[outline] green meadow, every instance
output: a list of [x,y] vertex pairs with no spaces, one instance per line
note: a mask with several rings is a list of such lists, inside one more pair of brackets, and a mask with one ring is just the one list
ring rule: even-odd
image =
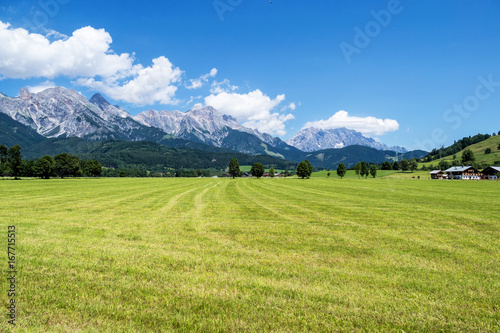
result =
[[2,282],[2,303],[7,305],[7,225],[17,226],[16,263],[18,272],[16,281],[17,327],[12,329],[3,314],[0,324],[0,331],[29,332],[324,332],[388,331],[401,332],[500,332],[500,209],[498,205],[499,181],[441,181],[381,178],[363,180],[354,178],[270,179],[136,179],[87,179],[0,181],[1,206],[0,219],[3,231]]

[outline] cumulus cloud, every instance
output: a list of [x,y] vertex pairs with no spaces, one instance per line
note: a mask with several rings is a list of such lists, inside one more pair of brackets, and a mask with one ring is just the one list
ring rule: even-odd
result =
[[[127,53],[117,54],[110,49],[112,38],[104,29],[95,29],[89,26],[77,30],[69,37],[52,30],[48,31],[46,36],[29,32],[23,28],[14,29],[8,23],[0,22],[0,79],[5,78],[23,79],[37,77],[52,79],[59,76],[75,78],[75,84],[97,90],[116,100],[120,100],[139,105],[144,105],[157,103],[168,104],[176,104],[180,102],[174,97],[183,73],[179,68],[174,66],[167,58],[162,56],[154,59],[151,66],[145,67],[140,64],[135,64],[134,56]],[[200,78],[206,81],[217,74],[216,68]],[[38,91],[43,85],[31,88]],[[61,38],[54,41],[49,40],[55,38]]]
[[208,73],[203,75],[196,79],[191,79],[189,84],[185,86],[188,89],[197,89],[201,87],[202,87],[204,82],[208,82],[209,78],[212,78],[216,76],[218,71],[216,68],[214,68]]
[[285,94],[279,95],[272,99],[258,90],[243,94],[232,93],[225,91],[205,97],[205,104],[213,107],[223,113],[233,116],[245,126],[256,129],[262,132],[280,136],[286,134],[284,123],[288,120],[295,118],[292,114],[280,114],[277,112],[271,113],[272,110],[285,100]]
[[37,93],[43,91],[47,89],[56,87],[56,84],[53,82],[48,80],[36,86],[28,86],[27,89],[32,93]]
[[373,117],[352,117],[345,111],[339,111],[327,120],[322,120],[311,122],[307,122],[302,129],[312,127],[323,129],[332,129],[345,127],[345,128],[358,131],[365,135],[382,135],[385,133],[395,131],[399,129],[399,125],[396,120],[388,119],[380,119]]
[[174,84],[180,81],[183,72],[172,64],[167,58],[162,56],[153,60],[153,65],[145,68],[140,65],[135,65],[130,71],[129,75],[134,77],[122,85],[121,80],[123,77],[120,73],[107,79],[102,81],[98,81],[93,78],[81,78],[76,81],[77,84],[95,89],[102,92],[116,100],[120,100],[139,105],[143,105],[152,104],[158,102],[164,104],[178,104],[179,101],[174,97],[177,88]]
[[[0,73],[0,77],[7,78],[24,79],[34,77],[42,77],[51,79],[60,75],[72,77],[86,76],[85,77],[101,76],[108,77],[120,71],[131,69],[134,59],[128,52],[120,55],[111,52],[110,47],[112,40],[111,36],[103,29],[95,29],[91,27],[85,27],[74,31],[71,37],[63,40],[50,41],[46,36],[29,32],[23,28],[14,29],[8,23],[0,22]],[[53,30],[50,35],[55,36]]]

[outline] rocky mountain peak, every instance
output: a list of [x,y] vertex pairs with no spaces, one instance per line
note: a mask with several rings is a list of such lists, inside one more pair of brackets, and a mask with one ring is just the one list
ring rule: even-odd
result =
[[20,98],[25,100],[30,98],[31,96],[31,94],[27,88],[22,88],[20,91]]
[[102,107],[106,107],[112,105],[99,93],[97,93],[93,95],[89,101],[93,104],[98,106],[102,108]]
[[345,128],[330,129],[306,128],[296,133],[293,137],[286,141],[290,145],[307,152],[311,152],[323,149],[338,148],[342,148],[347,146],[356,145],[366,146],[380,150],[391,150],[402,153],[407,152],[406,148],[400,147],[390,147],[371,138],[365,137],[359,132]]

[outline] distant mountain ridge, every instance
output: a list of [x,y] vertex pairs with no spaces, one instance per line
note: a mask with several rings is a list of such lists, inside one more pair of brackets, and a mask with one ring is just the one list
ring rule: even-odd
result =
[[38,93],[30,93],[25,87],[21,91],[19,97],[10,97],[0,94],[0,112],[5,114],[22,124],[32,128],[39,134],[48,138],[76,137],[88,140],[99,141],[110,139],[117,139],[131,141],[151,141],[160,143],[172,135],[178,138],[222,148],[226,148],[253,155],[262,154],[283,158],[297,155],[299,150],[268,134],[244,127],[231,117],[220,113],[212,107],[194,109],[187,112],[171,111],[156,111],[150,110],[133,117],[125,110],[117,106],[111,105],[101,94],[96,94],[89,100],[74,90],[57,87],[47,89]]
[[405,148],[396,146],[390,147],[373,139],[365,137],[359,132],[345,128],[331,129],[324,129],[314,128],[310,127],[302,130],[296,133],[293,137],[285,142],[305,152],[311,152],[324,149],[337,148],[343,148],[347,146],[358,145],[374,148],[380,150],[391,150],[400,153],[405,153],[409,150]]
[[[54,139],[77,138],[93,141],[115,140],[136,141],[150,141],[177,148],[193,148],[205,151],[217,151],[217,149],[226,149],[252,155],[267,155],[291,161],[300,161],[312,150],[359,145],[385,150],[392,148],[362,136],[360,132],[344,129],[330,130],[308,129],[298,132],[288,143],[270,135],[241,125],[235,118],[221,113],[209,106],[193,109],[186,112],[174,111],[160,111],[148,110],[133,117],[121,107],[110,104],[101,94],[97,93],[88,100],[77,91],[56,86],[37,93],[31,93],[26,89],[22,89],[19,97],[9,97],[0,93],[0,113],[9,117],[14,121],[35,131],[38,135],[30,134],[36,142],[41,137]],[[407,150],[400,147],[391,147],[400,152]]]

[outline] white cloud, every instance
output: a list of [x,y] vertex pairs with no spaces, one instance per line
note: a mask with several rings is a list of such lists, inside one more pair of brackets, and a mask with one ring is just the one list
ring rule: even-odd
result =
[[[73,83],[97,90],[116,100],[120,100],[139,105],[144,105],[157,103],[168,104],[175,104],[179,102],[175,97],[177,86],[181,80],[183,72],[163,56],[153,59],[151,66],[145,67],[140,64],[134,64],[135,60],[133,56],[127,53],[117,54],[109,48],[113,38],[103,29],[95,29],[91,27],[85,27],[77,30],[69,37],[52,30],[47,30],[46,36],[29,32],[22,28],[14,29],[8,24],[0,21],[0,78],[13,78],[24,79],[34,77],[42,77],[50,79],[60,76],[64,76],[76,79]],[[214,67],[208,74],[201,77],[205,81],[216,75],[217,71]],[[51,42],[49,38],[60,38]]]
[[167,58],[162,56],[153,60],[153,65],[145,68],[140,65],[136,65],[129,71],[128,75],[134,76],[132,79],[122,84],[121,81],[127,74],[120,73],[102,81],[98,81],[93,78],[82,78],[77,80],[76,83],[99,91],[116,100],[120,100],[139,105],[143,105],[152,104],[157,102],[163,104],[177,104],[179,101],[174,98],[177,88],[174,84],[180,81],[183,72],[172,64]]
[[214,81],[212,83],[210,91],[211,94],[219,94],[223,92],[229,92],[234,91],[239,88],[237,87],[239,86],[231,85],[229,80],[228,79],[224,79],[224,80],[220,82]]
[[197,96],[191,96],[189,100],[186,104],[187,105],[191,104],[192,103],[196,100],[202,99],[204,97],[201,95]]
[[184,86],[188,89],[197,89],[201,87],[202,87],[204,82],[208,82],[209,78],[212,78],[216,76],[218,71],[216,68],[213,68],[210,72],[201,76],[197,79],[193,79],[189,80],[191,84]]
[[392,132],[399,129],[399,125],[396,120],[388,119],[380,119],[373,117],[352,117],[345,111],[339,111],[327,120],[322,120],[311,122],[307,122],[302,129],[312,127],[323,129],[332,129],[345,127],[345,128],[358,131],[365,135],[382,135],[387,132]]
[[284,123],[288,120],[295,118],[292,114],[287,114],[271,113],[272,110],[285,100],[285,94],[279,95],[274,99],[264,94],[260,90],[256,90],[247,94],[230,93],[225,91],[205,97],[205,104],[213,107],[222,113],[233,116],[245,126],[256,129],[262,132],[280,136],[286,134]]
[[285,111],[285,110],[289,109],[293,111],[296,109],[296,104],[292,102],[293,103],[291,103],[288,105],[282,108],[281,111]]
[[32,93],[37,93],[43,91],[47,89],[56,87],[56,84],[53,82],[48,80],[36,86],[28,86],[27,89]]
[[[24,79],[32,77],[43,77],[51,79],[58,76],[78,77],[83,76],[88,77],[99,76],[108,77],[120,71],[131,69],[134,59],[130,54],[124,53],[120,55],[114,53],[109,49],[113,38],[103,29],[95,29],[91,27],[85,27],[74,31],[71,37],[63,40],[50,41],[46,36],[29,32],[23,28],[14,29],[7,23],[0,22],[0,75],[4,78],[13,78]],[[55,31],[50,31],[48,36],[63,36],[62,34],[58,35]]]

